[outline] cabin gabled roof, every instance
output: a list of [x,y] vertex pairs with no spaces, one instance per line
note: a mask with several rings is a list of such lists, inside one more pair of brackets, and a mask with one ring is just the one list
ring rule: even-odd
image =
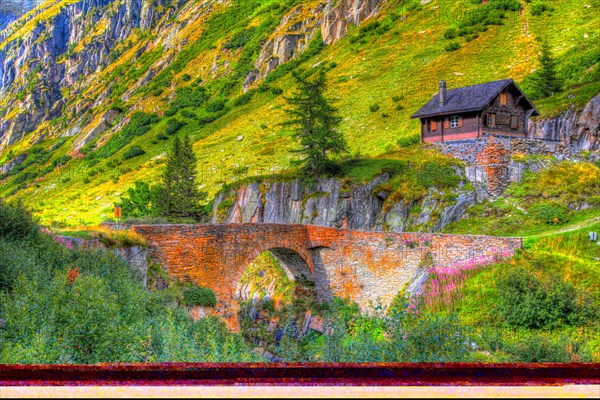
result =
[[439,92],[426,104],[418,111],[410,117],[413,118],[420,118],[451,114],[459,112],[468,112],[481,111],[497,96],[511,84],[523,95],[523,100],[527,102],[530,109],[534,110],[533,115],[539,115],[539,112],[523,92],[512,79],[506,79],[486,83],[447,90],[446,100],[443,106],[440,108],[439,99]]

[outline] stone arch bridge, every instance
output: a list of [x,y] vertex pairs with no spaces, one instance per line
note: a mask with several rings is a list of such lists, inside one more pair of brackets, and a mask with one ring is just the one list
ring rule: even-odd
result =
[[235,293],[243,273],[259,254],[267,250],[277,258],[290,278],[295,279],[303,277],[314,283],[317,298],[323,302],[333,296],[346,297],[358,303],[362,310],[366,310],[371,302],[379,301],[385,305],[389,304],[396,294],[421,272],[424,265],[449,266],[457,262],[480,256],[499,254],[511,254],[517,249],[522,247],[522,239],[481,236],[358,231],[317,226],[273,224],[249,224],[193,225],[139,225],[131,228],[148,240],[150,256],[163,266],[173,278],[191,281],[199,285],[211,288],[216,293],[218,301],[217,311],[235,331],[238,327]]

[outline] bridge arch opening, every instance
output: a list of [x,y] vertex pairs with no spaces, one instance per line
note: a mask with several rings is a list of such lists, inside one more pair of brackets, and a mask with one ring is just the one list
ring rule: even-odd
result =
[[266,295],[271,299],[277,291],[291,294],[291,289],[297,286],[310,287],[314,287],[314,272],[311,265],[300,254],[293,250],[281,247],[275,247],[264,251],[254,258],[246,265],[242,264],[242,269],[235,294],[234,300],[247,300],[252,297],[260,296],[261,298]]
[[237,319],[240,331],[245,338],[256,345],[260,349],[269,349],[269,353],[276,354],[279,343],[284,335],[300,334],[303,327],[304,316],[310,308],[315,308],[318,302],[315,286],[314,273],[306,260],[299,254],[293,250],[285,248],[271,248],[257,255],[245,268],[240,277],[232,304],[237,310]]

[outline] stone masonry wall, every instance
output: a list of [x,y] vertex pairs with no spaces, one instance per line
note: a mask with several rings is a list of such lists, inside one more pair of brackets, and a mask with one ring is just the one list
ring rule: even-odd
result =
[[150,255],[165,268],[173,278],[187,280],[215,291],[218,300],[217,313],[225,318],[232,329],[238,329],[236,293],[241,277],[249,264],[262,252],[269,251],[279,260],[290,278],[304,277],[313,282],[317,297],[323,301],[335,296],[348,298],[358,303],[362,310],[368,311],[371,304],[378,301],[387,306],[397,293],[407,285],[431,260],[435,266],[449,266],[456,262],[484,255],[502,254],[509,255],[522,246],[522,239],[478,236],[357,231],[305,225],[261,224],[226,224],[222,225],[168,225],[136,226],[132,229],[148,240]]
[[518,180],[523,166],[511,161],[511,155],[517,154],[528,155],[553,155],[560,159],[575,157],[574,149],[561,142],[529,138],[511,138],[484,134],[482,138],[470,140],[439,143],[435,144],[442,153],[461,159],[466,165],[465,170],[467,179],[474,184],[478,201],[491,197],[495,197],[501,195],[511,181]]
[[509,171],[511,142],[511,138],[503,138],[495,136],[484,135],[482,138],[468,141],[444,142],[435,145],[444,153],[460,159],[466,163],[465,173],[467,178],[475,185],[478,200],[489,197],[498,196],[505,190],[509,182]]

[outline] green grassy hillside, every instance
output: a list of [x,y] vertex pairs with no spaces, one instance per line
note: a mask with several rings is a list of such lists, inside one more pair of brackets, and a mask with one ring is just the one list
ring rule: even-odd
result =
[[[199,160],[199,177],[210,198],[224,183],[241,178],[289,169],[292,161],[290,132],[277,126],[283,119],[284,98],[294,87],[289,73],[293,68],[325,66],[330,84],[329,96],[335,98],[343,120],[341,128],[349,144],[350,156],[374,156],[398,149],[397,141],[413,138],[419,134],[418,122],[408,118],[437,91],[439,79],[446,79],[450,88],[511,77],[528,89],[530,73],[537,68],[538,37],[547,38],[560,65],[560,73],[566,84],[565,92],[536,103],[543,116],[551,116],[573,104],[580,107],[600,90],[599,61],[600,36],[596,28],[600,15],[600,2],[591,0],[587,5],[575,0],[541,1],[491,0],[485,7],[469,0],[457,1],[435,0],[424,5],[412,0],[388,0],[377,17],[363,23],[361,27],[353,27],[345,38],[332,45],[323,47],[317,34],[299,60],[281,66],[247,94],[242,96],[242,80],[257,56],[261,41],[270,36],[277,23],[298,1],[234,1],[235,6],[221,8],[188,24],[177,36],[188,41],[155,77],[135,90],[126,102],[119,97],[137,83],[150,67],[173,53],[150,31],[134,30],[128,42],[117,49],[112,64],[84,79],[82,92],[68,98],[66,110],[60,118],[42,124],[36,131],[0,152],[0,164],[22,153],[29,154],[22,167],[0,178],[0,196],[23,200],[43,222],[73,225],[96,223],[111,216],[113,203],[137,180],[156,181],[175,132],[191,135]],[[122,125],[112,136],[103,135],[76,153],[74,146],[81,137],[59,137],[74,121],[68,109],[97,98],[109,84],[112,92],[102,106],[87,110],[86,119],[94,121],[110,108],[121,112],[113,124]],[[489,23],[482,32],[474,25],[483,7]],[[132,146],[140,146],[146,153],[129,158],[124,156]],[[184,20],[191,17],[186,7],[169,18]],[[91,31],[78,46],[88,43],[95,33]],[[209,73],[218,54],[217,73]],[[8,110],[9,97],[0,100],[0,104]],[[22,36],[29,22],[13,34]],[[544,3],[552,9],[540,12]],[[143,46],[141,57],[132,60]],[[515,5],[523,11],[511,10]]]

